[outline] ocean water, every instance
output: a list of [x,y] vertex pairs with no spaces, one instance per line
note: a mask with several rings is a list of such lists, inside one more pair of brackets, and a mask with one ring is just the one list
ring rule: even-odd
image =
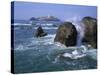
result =
[[96,69],[97,67],[97,51],[96,49],[92,49],[88,50],[85,46],[73,47],[66,47],[63,45],[59,43],[55,43],[54,40],[54,38],[56,34],[57,27],[43,27],[44,31],[48,33],[48,35],[47,36],[38,38],[34,37],[34,34],[36,30],[36,27],[26,26],[27,27],[22,26],[24,27],[19,26],[14,28],[14,60],[14,72],[17,73],[25,73],[42,72],[59,71],[76,70],[92,69]]

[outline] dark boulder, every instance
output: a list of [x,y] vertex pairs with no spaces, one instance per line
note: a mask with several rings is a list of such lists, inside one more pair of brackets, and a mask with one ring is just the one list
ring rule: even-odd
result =
[[83,25],[84,23],[85,28],[84,37],[82,42],[87,43],[85,44],[90,44],[93,48],[97,48],[97,20],[93,18],[89,17],[84,17],[82,20]]
[[47,35],[46,31],[45,33],[41,26],[40,25],[37,29],[36,33],[35,34],[36,37],[42,37]]
[[60,42],[60,43],[65,45],[68,46],[75,46],[77,42],[77,31],[75,27],[72,23],[68,22],[66,22],[61,25],[59,27],[57,31],[56,37],[55,37],[54,41],[56,42]]

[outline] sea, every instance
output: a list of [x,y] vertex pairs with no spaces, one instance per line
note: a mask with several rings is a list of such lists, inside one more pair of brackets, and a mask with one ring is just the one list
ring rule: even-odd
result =
[[54,42],[54,38],[55,38],[58,27],[59,26],[52,25],[54,24],[49,24],[45,25],[42,27],[45,32],[47,32],[48,35],[43,37],[38,37],[38,38],[33,35],[36,33],[36,28],[37,30],[38,26],[34,26],[30,24],[20,23],[16,23],[15,25],[14,23],[14,28],[10,28],[14,31],[14,73],[27,73],[44,72],[62,71],[85,70],[90,69],[96,69],[97,67],[97,49],[93,49],[93,48],[88,49],[86,46],[82,45],[77,46],[73,47],[67,47],[57,42]]

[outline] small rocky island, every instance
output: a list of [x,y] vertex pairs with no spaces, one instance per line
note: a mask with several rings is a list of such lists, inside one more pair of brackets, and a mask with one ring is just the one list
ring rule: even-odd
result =
[[45,33],[41,26],[39,26],[36,31],[35,36],[38,37],[42,37],[47,35],[46,31]]
[[36,18],[39,20],[44,21],[59,21],[61,20],[56,17],[48,15],[49,16],[40,17]]
[[47,15],[49,16],[36,17],[38,18],[32,17],[28,20],[30,21],[59,21],[61,20],[56,17],[52,16]]

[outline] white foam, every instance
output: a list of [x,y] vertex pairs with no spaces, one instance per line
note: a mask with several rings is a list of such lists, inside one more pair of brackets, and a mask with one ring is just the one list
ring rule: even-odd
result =
[[72,53],[72,55],[78,55],[78,51],[76,50],[75,49]]
[[83,48],[82,52],[85,53],[87,52],[88,48],[86,46],[82,45],[81,47]]
[[50,37],[54,38],[56,35],[57,34],[50,34],[44,37]]
[[54,44],[54,40],[55,34],[52,34],[48,35],[44,37],[40,37],[38,38],[34,37],[30,39],[30,44],[29,42],[28,46],[32,46],[36,45],[34,46],[39,45],[49,45]]
[[65,53],[61,56],[65,57],[72,58],[72,54],[68,53]]
[[[72,53],[69,53],[67,52],[61,55],[62,56],[66,58],[75,59],[84,58],[82,57],[88,56],[93,59],[96,60],[97,60],[97,50],[96,49],[92,49],[88,50],[89,49],[85,46],[80,46],[82,47],[71,47],[66,48],[66,50],[71,49],[73,49]],[[81,49],[79,50],[78,48],[79,48]]]
[[87,55],[83,53],[84,54],[80,54],[77,50],[75,50],[71,53],[64,53],[62,56],[66,58],[74,59],[78,59],[83,57]]
[[[41,27],[44,29],[49,29],[47,30],[52,29],[58,29],[58,27]],[[34,27],[34,29],[37,29],[39,27]]]
[[69,48],[65,46],[65,45],[58,42],[54,42],[54,45],[59,49],[66,49]]
[[23,25],[27,26],[32,24],[20,23],[13,23],[15,24],[11,24],[14,25],[19,26]]
[[19,45],[14,49],[17,50],[22,50],[20,51],[24,50],[27,50],[29,48],[25,46],[20,44],[21,45]]
[[86,56],[86,54],[82,54],[80,55],[75,55],[71,58],[74,59],[78,59]]

